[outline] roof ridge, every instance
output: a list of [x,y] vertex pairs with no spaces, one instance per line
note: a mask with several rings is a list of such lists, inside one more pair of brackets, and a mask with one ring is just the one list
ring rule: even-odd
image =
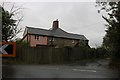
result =
[[58,28],[65,32],[69,34],[78,35],[84,36],[80,34],[70,33],[60,28]]
[[66,33],[68,33],[68,32],[60,28],[59,29]]
[[26,26],[26,28],[38,29],[42,30],[51,31],[49,30],[40,28],[30,27]]
[[84,35],[79,34],[71,33],[68,34],[78,35],[82,36]]
[[80,35],[82,34],[78,34],[70,33],[60,28],[61,30],[69,34]]

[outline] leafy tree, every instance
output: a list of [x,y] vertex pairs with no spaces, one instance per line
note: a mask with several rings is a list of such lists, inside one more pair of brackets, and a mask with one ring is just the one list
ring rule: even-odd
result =
[[98,11],[99,14],[101,11],[101,10],[105,10],[108,15],[107,16],[109,17],[103,16],[102,15],[103,19],[108,23],[104,26],[107,26],[106,34],[104,38],[103,39],[103,45],[109,52],[113,54],[113,56],[112,54],[113,58],[118,60],[119,58],[120,60],[120,49],[119,51],[120,47],[120,1],[118,2],[98,2],[100,1],[96,2],[97,4],[97,6],[101,6],[101,9],[99,10]]
[[16,38],[16,41],[15,39],[17,46],[21,46],[22,48],[22,46],[29,47],[30,44],[28,43],[30,42],[24,41],[21,42],[21,38]]
[[13,10],[14,9],[14,5],[13,5],[10,11],[5,10],[4,7],[1,6],[2,10],[1,9],[2,17],[2,41],[3,41],[7,42],[12,40],[12,39],[16,37],[17,34],[21,32],[21,29],[18,28],[18,26],[23,17],[21,17],[18,19],[14,19],[14,17],[16,14],[16,13],[20,8]]
[[2,11],[1,13],[2,10],[0,6],[0,41],[2,41]]

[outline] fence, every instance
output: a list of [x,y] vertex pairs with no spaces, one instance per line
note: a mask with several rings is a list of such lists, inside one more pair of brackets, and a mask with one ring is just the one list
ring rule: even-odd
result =
[[[29,64],[54,64],[69,63],[79,61],[83,59],[87,59],[96,58],[100,55],[94,50],[83,48],[76,47],[74,48],[60,48],[44,47],[23,47],[17,46],[16,58],[13,59],[17,62],[21,62]],[[103,57],[102,55],[101,57]]]
[[61,48],[57,49],[53,48],[49,48],[45,47],[43,48],[35,47],[37,48],[29,47],[20,47],[22,48],[17,48],[17,55],[16,59],[19,61],[21,61],[27,63],[41,64],[44,63],[44,64],[51,63],[55,63],[55,62],[59,63],[63,61],[65,61],[65,56],[68,56],[65,54],[65,50]]

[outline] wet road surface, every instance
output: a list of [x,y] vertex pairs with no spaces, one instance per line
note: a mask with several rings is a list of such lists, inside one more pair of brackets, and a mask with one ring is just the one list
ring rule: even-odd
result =
[[89,64],[89,66],[77,66],[61,65],[3,65],[3,79],[4,77],[7,78],[118,78],[119,76],[118,77],[118,72],[110,69],[106,67],[102,66],[98,66]]

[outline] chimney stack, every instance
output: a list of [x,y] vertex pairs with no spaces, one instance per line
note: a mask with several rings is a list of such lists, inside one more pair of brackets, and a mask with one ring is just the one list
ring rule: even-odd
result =
[[59,28],[59,23],[58,19],[54,21],[53,20],[52,30],[54,30],[58,28]]

